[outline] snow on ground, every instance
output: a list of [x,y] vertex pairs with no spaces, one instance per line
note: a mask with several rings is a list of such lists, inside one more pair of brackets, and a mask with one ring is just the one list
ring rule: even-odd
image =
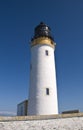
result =
[[73,118],[68,118],[56,119],[40,120],[23,121],[12,121],[4,122],[0,122],[0,130],[83,130],[83,117],[71,117]]

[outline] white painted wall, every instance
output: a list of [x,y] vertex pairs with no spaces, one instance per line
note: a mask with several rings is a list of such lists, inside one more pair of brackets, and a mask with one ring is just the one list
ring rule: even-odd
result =
[[[48,45],[44,44],[40,44],[33,46],[31,49],[31,65],[30,82],[29,98],[28,107],[28,114],[31,115],[44,115],[57,114],[58,112],[57,96],[57,92],[56,77],[55,64],[54,53],[54,49]],[[48,95],[46,95],[46,88],[50,88],[49,89],[50,94]],[[45,53],[45,50],[48,50],[49,54],[48,57]]]
[[3,122],[0,122],[0,130],[83,130],[83,117],[71,117],[73,118],[68,118],[56,119],[40,120],[24,121],[11,121],[5,122],[7,121]]

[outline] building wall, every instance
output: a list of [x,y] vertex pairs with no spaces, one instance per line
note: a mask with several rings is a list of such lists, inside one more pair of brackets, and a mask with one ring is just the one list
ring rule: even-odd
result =
[[[34,46],[31,49],[31,67],[30,82],[29,99],[28,107],[28,111],[29,115],[42,115],[57,114],[58,112],[57,96],[57,92],[56,77],[55,63],[54,52],[54,48],[50,47],[49,45],[43,44],[44,45],[39,44]],[[49,90],[49,95],[46,94],[46,89],[48,88]],[[46,50],[48,51],[48,55],[46,55]]]
[[28,100],[26,100],[17,105],[17,115],[19,116],[23,116],[27,115],[28,107],[27,109],[28,105]]

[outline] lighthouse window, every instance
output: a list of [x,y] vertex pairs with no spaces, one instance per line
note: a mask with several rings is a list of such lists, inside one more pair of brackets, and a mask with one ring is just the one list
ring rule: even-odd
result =
[[48,55],[48,50],[45,51],[46,55]]
[[46,88],[46,95],[49,95],[49,88]]

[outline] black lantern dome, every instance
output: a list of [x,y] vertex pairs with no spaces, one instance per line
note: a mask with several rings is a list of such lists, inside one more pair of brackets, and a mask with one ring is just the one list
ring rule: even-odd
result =
[[48,26],[42,22],[35,28],[34,33],[34,35],[32,39],[32,41],[37,38],[42,37],[47,37],[54,41],[54,40],[51,34],[51,30],[49,26]]

